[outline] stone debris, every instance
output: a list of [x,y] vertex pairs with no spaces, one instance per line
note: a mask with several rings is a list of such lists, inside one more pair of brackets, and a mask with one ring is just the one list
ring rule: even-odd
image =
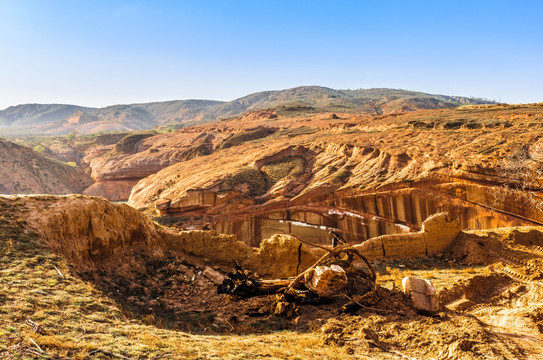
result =
[[203,272],[203,276],[210,280],[211,281],[216,285],[222,284],[222,283],[226,277],[222,274],[208,266],[206,266]]
[[348,284],[347,276],[345,270],[340,266],[334,264],[330,266],[316,266],[314,270],[305,274],[305,282],[306,286],[309,290],[322,297],[326,297],[337,294]]
[[415,277],[406,277],[402,279],[403,291],[411,297],[415,309],[423,312],[436,313],[439,309],[439,305],[436,296],[435,288],[429,280],[420,279]]

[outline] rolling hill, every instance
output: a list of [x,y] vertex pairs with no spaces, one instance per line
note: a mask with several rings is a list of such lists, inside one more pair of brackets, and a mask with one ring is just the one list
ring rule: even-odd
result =
[[229,102],[207,100],[179,100],[138,104],[116,105],[100,108],[91,108],[72,105],[48,104],[31,104],[12,106],[0,112],[0,134],[5,135],[38,134],[64,134],[74,131],[81,133],[120,131],[145,130],[164,125],[186,126],[215,121],[239,115],[245,112],[263,109],[275,109],[285,112],[303,111],[357,112],[374,115],[397,113],[425,109],[450,108],[465,104],[476,104],[489,103],[485,100],[463,97],[436,95],[404,90],[386,89],[337,90],[315,86],[303,86],[285,90],[257,92]]

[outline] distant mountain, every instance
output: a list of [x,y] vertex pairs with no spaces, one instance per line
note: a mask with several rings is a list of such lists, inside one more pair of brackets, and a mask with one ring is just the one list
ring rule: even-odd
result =
[[54,122],[65,119],[77,111],[89,112],[95,109],[73,105],[53,104],[24,104],[10,107],[4,110],[0,111],[0,127],[7,127],[22,128]]
[[0,134],[60,134],[76,131],[80,133],[89,133],[101,131],[121,131],[144,130],[163,125],[192,125],[205,122],[210,122],[238,115],[250,111],[262,109],[275,109],[287,111],[300,111],[360,112],[370,114],[397,113],[422,109],[448,108],[466,104],[477,104],[490,103],[485,100],[455,96],[435,95],[412,91],[380,88],[375,89],[339,90],[316,86],[304,86],[284,90],[259,92],[228,102],[205,100],[178,100],[172,101],[110,106],[103,108],[90,108],[73,105],[47,104],[31,104],[12,106],[0,112]]
[[374,114],[378,114],[409,111],[424,109],[449,108],[467,104],[477,104],[490,103],[485,100],[455,96],[435,95],[412,91],[382,88],[353,90],[337,90],[329,88],[314,86],[304,86],[283,90],[258,92],[220,105],[204,114],[203,121],[212,121],[225,117],[234,116],[246,111],[273,108],[281,108],[292,109],[303,108],[321,111],[352,112],[356,111]]

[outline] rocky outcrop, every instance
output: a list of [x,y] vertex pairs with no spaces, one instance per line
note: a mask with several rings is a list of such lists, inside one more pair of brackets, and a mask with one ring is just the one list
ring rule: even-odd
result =
[[[86,272],[98,270],[118,273],[128,277],[132,271],[145,271],[141,258],[162,260],[190,256],[200,262],[229,269],[234,260],[243,267],[267,278],[282,278],[298,274],[312,265],[324,254],[325,250],[318,248],[309,248],[295,237],[287,235],[275,235],[261,242],[259,247],[249,246],[232,235],[219,234],[213,231],[177,231],[159,226],[132,207],[122,204],[113,204],[103,199],[83,196],[45,197],[13,198],[12,203],[23,204],[29,210],[22,214],[25,219],[55,251],[69,259],[78,271]],[[519,246],[538,245],[543,242],[540,228],[534,228],[532,233],[504,231],[490,238],[481,238],[480,233],[460,232],[457,220],[451,220],[447,214],[437,214],[424,221],[422,232],[399,235],[387,235],[373,238],[354,247],[369,259],[401,259],[431,256],[448,251],[467,260],[474,256],[501,257],[500,243],[495,238],[506,243],[508,239],[515,239]],[[483,247],[488,244],[494,249],[490,252]],[[472,252],[467,256],[460,251]]]
[[157,172],[167,166],[199,156],[207,155],[213,151],[214,147],[225,136],[217,136],[199,132],[191,133],[180,132],[176,133],[151,136],[149,133],[127,135],[112,147],[107,145],[105,151],[93,150],[87,158],[83,159],[83,163],[87,165],[92,177],[97,183],[84,192],[86,195],[101,196],[111,200],[122,201],[128,200],[132,187],[141,179]]
[[[541,222],[543,202],[539,200],[537,182],[530,184],[530,203],[514,192],[499,194],[504,184],[514,189],[520,182],[509,175],[504,176],[504,169],[512,166],[509,156],[519,151],[518,142],[537,144],[540,125],[530,119],[543,115],[543,107],[535,105],[516,107],[499,105],[483,108],[473,107],[366,118],[343,114],[337,119],[330,119],[329,113],[309,117],[250,120],[250,126],[273,126],[278,129],[273,135],[215,151],[209,156],[182,161],[141,180],[132,190],[129,201],[135,207],[156,210],[162,215],[185,217],[199,217],[215,224],[214,229],[235,234],[254,246],[267,235],[267,229],[278,229],[289,234],[294,222],[303,223],[309,227],[335,228],[349,241],[354,243],[376,236],[420,229],[424,220],[432,214],[447,211],[458,220],[462,228],[482,229],[503,226],[533,225]],[[200,127],[211,133],[224,134],[249,125],[232,121]],[[533,146],[527,150],[526,167],[537,173],[538,165],[538,149]],[[325,243],[327,238],[312,231],[306,230],[303,235],[320,238],[316,242]],[[303,206],[312,207],[309,211],[294,210]],[[303,220],[291,217],[296,212]]]
[[138,182],[138,179],[130,180],[124,180],[120,180],[112,181],[99,181],[90,186],[82,192],[84,195],[95,196],[103,197],[111,201],[125,201],[129,197],[131,188]]
[[436,292],[434,287],[430,281],[413,277],[406,277],[402,279],[403,292],[410,296],[413,302],[413,306],[419,311],[430,314],[435,314],[439,309],[439,304],[436,296]]

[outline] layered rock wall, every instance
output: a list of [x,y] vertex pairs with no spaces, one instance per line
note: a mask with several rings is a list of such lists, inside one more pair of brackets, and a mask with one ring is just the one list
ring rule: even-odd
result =
[[[234,260],[244,267],[265,277],[276,278],[294,276],[312,265],[326,251],[319,248],[310,249],[296,238],[288,235],[275,235],[262,241],[259,247],[252,247],[238,240],[235,236],[219,234],[213,231],[186,231],[176,232],[153,223],[137,210],[123,204],[113,204],[103,199],[82,196],[50,197],[27,197],[22,199],[29,210],[26,214],[26,219],[39,233],[52,249],[68,258],[78,271],[91,272],[96,270],[123,273],[128,275],[143,265],[137,258],[142,256],[159,259],[180,256],[193,256],[208,264],[229,268]],[[460,231],[458,220],[451,220],[445,212],[431,216],[423,223],[422,232],[379,236],[356,246],[368,259],[395,259],[435,255],[444,251],[454,240]]]

